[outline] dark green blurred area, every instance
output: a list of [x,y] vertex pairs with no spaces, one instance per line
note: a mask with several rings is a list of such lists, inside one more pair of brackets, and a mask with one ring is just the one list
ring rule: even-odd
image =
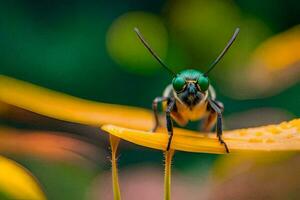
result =
[[[228,73],[234,73],[232,63],[237,63],[242,66],[249,54],[264,40],[299,23],[300,1],[294,1],[269,0],[263,1],[256,0],[250,1],[237,0],[233,1],[217,1],[205,2],[208,18],[191,18],[190,24],[194,24],[195,29],[191,29],[202,33],[200,41],[193,40],[199,36],[175,28],[182,22],[174,21],[174,16],[180,18],[180,12],[176,13],[174,9],[179,5],[186,6],[184,1],[123,1],[119,0],[114,2],[104,1],[52,1],[6,1],[2,0],[0,4],[0,73],[22,80],[79,97],[96,101],[144,107],[150,109],[153,98],[161,95],[165,86],[171,82],[171,78],[154,60],[147,63],[142,62],[140,68],[131,68],[115,60],[108,52],[107,35],[111,26],[119,16],[132,11],[140,11],[149,12],[160,17],[168,33],[165,60],[176,70],[183,69],[187,66],[198,66],[201,71],[214,59],[236,26],[241,26],[241,33],[230,54],[219,65],[211,75],[212,82],[219,93],[218,99],[225,104],[225,117],[235,113],[261,107],[272,107],[284,110],[291,116],[300,116],[299,96],[299,84],[293,86],[277,95],[262,99],[238,101],[220,91],[221,78]],[[17,160],[35,174],[45,188],[46,193],[49,199],[85,199],[89,185],[95,176],[104,170],[109,171],[109,160],[102,166],[89,168],[59,163],[55,163],[18,157]],[[129,148],[121,151],[120,164],[122,169],[142,163],[153,163],[162,169],[162,155],[156,151]],[[183,173],[197,166],[202,166],[199,173],[205,174],[214,161],[219,156],[200,154],[176,153],[174,167]],[[144,70],[143,64],[152,66],[151,70]],[[136,44],[124,48],[128,51],[139,43],[138,39]],[[149,56],[145,49],[145,56]],[[220,11],[219,15],[214,13]],[[225,5],[220,7],[216,5]]]

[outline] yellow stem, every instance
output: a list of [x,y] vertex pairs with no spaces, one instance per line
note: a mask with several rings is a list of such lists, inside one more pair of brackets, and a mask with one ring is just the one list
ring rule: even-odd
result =
[[174,150],[169,149],[171,150],[165,152],[165,168],[164,185],[164,199],[166,200],[170,200],[171,198],[171,170],[172,158],[174,154]]
[[112,166],[112,184],[113,188],[114,200],[121,200],[120,190],[118,176],[117,162],[116,155],[117,150],[120,139],[121,138],[116,137],[112,135],[110,135],[110,142],[112,154],[112,160],[111,158]]

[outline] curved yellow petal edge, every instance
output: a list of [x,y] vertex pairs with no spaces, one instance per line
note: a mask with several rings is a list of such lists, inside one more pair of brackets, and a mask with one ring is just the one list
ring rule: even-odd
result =
[[[165,150],[168,138],[163,128],[160,133],[151,133],[142,130],[150,130],[153,122],[151,112],[145,109],[119,105],[101,103],[85,100],[50,90],[28,83],[4,76],[0,74],[0,102],[27,110],[46,116],[71,122],[85,124],[99,127],[104,124],[115,124],[113,125],[105,125],[101,128],[116,136],[128,141],[144,146],[161,150]],[[291,150],[298,151],[300,147],[300,136],[299,119],[279,124],[247,129],[242,129],[224,132],[224,138],[229,147],[231,152],[240,151],[284,151]],[[208,135],[182,129],[175,129],[172,145],[172,149],[193,152],[224,153],[224,148],[217,140],[215,134]]]
[[113,124],[135,129],[148,130],[152,125],[152,113],[145,109],[127,106],[104,103],[100,103],[82,99],[61,93],[47,89],[23,81],[17,80],[0,74],[0,102],[15,106],[27,110],[46,116],[65,121],[95,126],[99,127],[100,125],[107,124]]
[[255,60],[262,61],[265,66],[271,71],[281,71],[288,67],[297,63],[300,59],[300,54],[299,50],[300,46],[300,25],[297,25],[282,33],[276,35],[268,39],[264,42],[257,48],[253,54],[253,59]]
[[6,158],[2,157],[0,157],[0,191],[6,195],[10,198],[15,199],[22,199],[41,200],[45,200],[46,198],[44,194],[40,188],[39,185],[33,176],[24,168],[15,162]]
[[[231,152],[252,151],[300,151],[300,119],[295,119],[288,122],[283,122],[277,125],[270,125],[259,127],[244,129],[240,129],[228,131],[224,131],[224,139],[228,146]],[[217,153],[215,154],[225,153],[224,148],[218,141],[215,134],[207,134],[181,129],[174,129],[174,135],[171,146],[171,149],[190,152]],[[147,147],[161,150],[165,150],[166,148],[168,137],[167,133],[161,129],[157,132],[153,133],[139,130],[130,129],[113,125],[103,125],[101,129],[113,135],[130,142]]]

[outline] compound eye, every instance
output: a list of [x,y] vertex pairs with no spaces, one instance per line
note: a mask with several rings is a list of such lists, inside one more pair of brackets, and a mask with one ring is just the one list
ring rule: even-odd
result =
[[173,86],[173,87],[175,90],[175,91],[179,92],[184,89],[185,83],[185,79],[179,76],[178,76],[174,78],[172,82]]
[[201,91],[206,91],[209,87],[209,79],[208,78],[204,76],[201,76],[199,77],[197,82],[200,87]]

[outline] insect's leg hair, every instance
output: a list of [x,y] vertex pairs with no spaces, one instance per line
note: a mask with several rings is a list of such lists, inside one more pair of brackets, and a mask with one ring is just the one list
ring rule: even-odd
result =
[[174,99],[170,99],[170,102],[169,100],[168,105],[166,111],[166,119],[167,129],[169,137],[168,143],[167,145],[167,149],[165,150],[169,151],[173,135],[173,123],[171,117],[171,113],[174,107],[175,103]]
[[222,136],[222,111],[216,104],[213,100],[209,100],[209,103],[212,108],[217,114],[217,125],[216,123],[217,136],[220,143],[224,145],[226,152],[229,153],[229,150],[227,145],[223,139]]
[[168,99],[168,97],[157,97],[153,100],[152,107],[152,108],[154,116],[155,123],[152,129],[151,128],[151,132],[155,132],[157,129],[159,125],[158,107],[158,103],[160,103],[164,101],[167,101]]

